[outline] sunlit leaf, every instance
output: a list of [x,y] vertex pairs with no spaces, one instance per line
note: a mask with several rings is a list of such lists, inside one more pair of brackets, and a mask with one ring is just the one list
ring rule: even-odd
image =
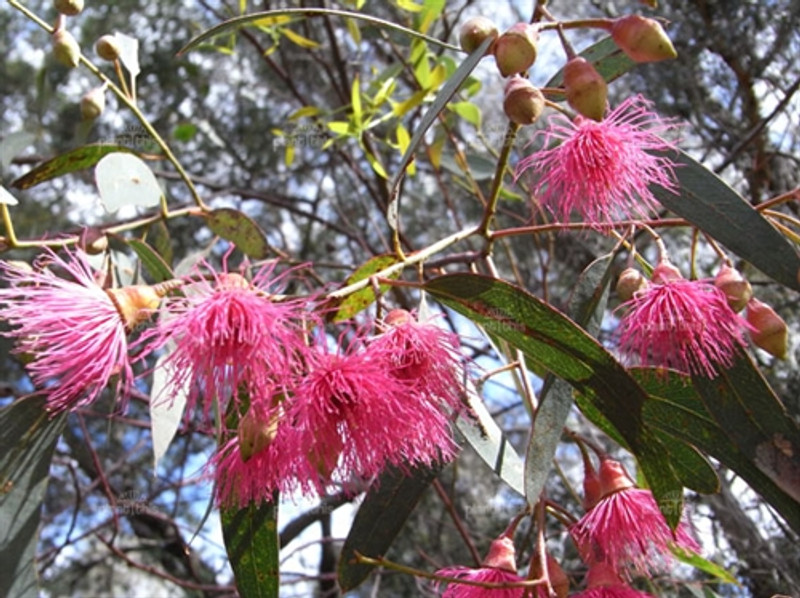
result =
[[448,108],[452,110],[462,118],[477,128],[480,128],[481,122],[481,112],[477,105],[467,101],[461,102],[454,102],[448,105]]
[[[375,294],[371,285],[349,295],[342,300],[332,321],[343,321],[351,318],[358,313],[365,309],[375,301]],[[364,279],[398,262],[397,256],[391,255],[380,255],[372,258],[360,267],[345,280],[343,287]],[[380,285],[380,289],[384,291],[388,289],[388,285]],[[399,272],[391,277],[396,278]]]
[[252,502],[244,509],[224,508],[220,510],[224,542],[228,557],[235,576],[236,587],[241,598],[278,598],[280,591],[279,560],[279,536],[277,526],[278,508],[275,495],[272,502],[267,502],[257,505]]
[[152,207],[158,205],[163,193],[151,169],[139,158],[130,153],[110,153],[99,160],[95,169],[95,179],[100,197],[107,212],[114,212],[124,206],[131,206]]
[[0,184],[0,204],[12,206],[18,205],[18,200],[4,187]]
[[293,43],[303,48],[310,49],[315,49],[321,46],[319,43],[313,40],[306,38],[299,34],[288,28],[280,29],[282,34]]
[[158,358],[154,367],[149,403],[154,463],[154,472],[157,472],[158,464],[160,460],[166,453],[180,426],[188,395],[189,378],[183,378],[188,383],[179,389],[171,382],[175,379],[164,365],[174,347],[170,342],[166,353]]

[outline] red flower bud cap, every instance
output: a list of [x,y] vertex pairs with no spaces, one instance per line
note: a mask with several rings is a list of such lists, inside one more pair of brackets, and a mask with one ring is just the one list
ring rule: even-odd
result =
[[583,116],[599,122],[604,118],[607,102],[607,85],[604,79],[590,62],[581,57],[575,57],[567,62],[564,68],[564,84],[567,101],[571,107]]
[[499,37],[495,43],[494,52],[498,68],[504,78],[525,71],[535,62],[537,55],[537,46],[538,30],[535,26],[525,23],[517,23]]
[[684,279],[679,269],[667,261],[661,261],[656,267],[653,272],[651,280],[654,284],[664,284]]
[[637,15],[629,15],[616,20],[611,31],[612,38],[619,47],[633,60],[639,63],[653,62],[677,58],[677,53],[671,41],[658,21]]
[[750,283],[735,269],[727,265],[723,265],[718,272],[714,281],[714,285],[724,293],[727,301],[732,310],[737,313],[743,310],[752,297],[753,293]]
[[399,326],[413,322],[415,320],[409,311],[402,309],[393,309],[386,314],[384,321],[387,326]]
[[600,483],[601,497],[605,497],[616,492],[633,488],[636,486],[628,473],[620,462],[610,459],[606,459],[601,462],[599,475]]
[[747,304],[746,320],[753,328],[749,333],[755,345],[779,359],[784,359],[788,351],[788,328],[786,322],[768,305],[753,297]]
[[591,468],[586,468],[583,483],[584,496],[582,505],[587,511],[594,507],[602,497],[600,479],[593,467]]
[[495,568],[514,573],[517,571],[515,550],[513,542],[511,538],[507,536],[501,536],[492,542],[487,555],[482,564],[485,567]]

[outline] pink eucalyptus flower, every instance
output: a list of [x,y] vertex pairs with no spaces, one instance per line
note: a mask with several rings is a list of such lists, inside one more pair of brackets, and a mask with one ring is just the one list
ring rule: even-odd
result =
[[[602,225],[616,218],[634,215],[648,217],[656,207],[656,200],[649,188],[652,183],[674,192],[676,188],[672,161],[656,153],[675,148],[672,144],[659,136],[677,127],[673,123],[663,120],[651,110],[651,103],[639,95],[629,98],[599,122],[578,115],[573,122],[560,113],[551,117],[548,128],[542,133],[544,148],[521,160],[516,171],[517,178],[529,171],[533,181],[532,194],[560,220],[567,221],[573,209],[585,221],[594,225]],[[550,148],[551,142],[561,142],[557,146]]]
[[746,322],[729,307],[724,293],[710,282],[684,280],[673,265],[663,262],[654,269],[651,283],[642,290],[635,292],[632,298],[620,306],[627,311],[619,323],[620,347],[624,353],[638,356],[641,362],[675,369],[689,373],[714,378],[717,374],[717,368],[730,366],[736,349],[747,345],[743,333],[749,328]]
[[249,282],[240,273],[228,272],[226,265],[219,273],[206,264],[207,276],[198,268],[196,283],[184,286],[184,295],[167,299],[160,312],[158,327],[143,338],[155,350],[166,347],[168,351],[164,366],[169,369],[170,383],[165,396],[156,400],[170,400],[177,389],[188,388],[187,418],[199,403],[204,420],[208,421],[212,406],[217,404],[223,413],[230,398],[236,400],[240,392],[255,393],[262,387],[290,385],[300,356],[307,351],[300,323],[306,316],[301,301],[273,301],[269,290],[281,277],[273,278],[274,264],[264,265]]
[[[515,552],[512,540],[506,536],[502,536],[492,542],[490,549],[480,568],[454,567],[444,568],[435,572],[438,576],[455,578],[466,581],[497,584],[508,583],[514,583],[526,581],[516,573]],[[450,581],[441,598],[522,598],[525,591],[525,587],[493,588]]]
[[443,406],[458,413],[464,406],[462,398],[463,390],[462,369],[458,351],[459,344],[457,335],[448,332],[430,323],[419,323],[408,311],[397,309],[388,313],[384,321],[388,329],[369,342],[368,351],[377,359],[382,361],[393,376],[400,380],[407,382],[419,400],[429,401],[436,400]]
[[650,490],[638,489],[619,462],[607,459],[600,464],[601,499],[569,530],[584,561],[590,565],[607,564],[615,574],[630,579],[630,570],[642,575],[649,575],[650,570],[662,568],[673,560],[670,546],[674,544],[688,551],[699,552],[699,545],[689,533],[687,523],[681,522],[675,532],[667,524]]
[[335,477],[334,472],[343,478],[361,477],[370,478],[380,473],[389,465],[405,470],[417,465],[431,465],[435,462],[452,459],[458,448],[452,438],[448,419],[433,402],[416,400],[409,392],[409,385],[393,376],[382,359],[377,359],[356,341],[348,351],[321,350],[307,358],[308,371],[295,387],[291,398],[286,401],[286,420],[294,429],[294,452],[304,453],[309,464],[307,471],[318,472],[299,482],[304,492],[320,491]]
[[622,580],[614,571],[612,567],[604,563],[595,563],[589,570],[587,576],[587,586],[585,590],[575,595],[574,598],[656,598],[648,593],[639,591],[631,587]]
[[[98,284],[95,274],[82,252],[67,252],[64,260],[48,249],[45,257],[31,268],[9,262],[0,262],[0,271],[11,286],[0,290],[0,303],[3,307],[3,317],[15,328],[3,334],[17,338],[16,354],[30,354],[34,360],[26,366],[36,387],[47,393],[47,409],[54,413],[87,405],[95,400],[112,378],[116,376],[115,393],[124,401],[134,378],[129,359],[125,323],[109,293]],[[52,267],[63,270],[64,278],[54,273]]]

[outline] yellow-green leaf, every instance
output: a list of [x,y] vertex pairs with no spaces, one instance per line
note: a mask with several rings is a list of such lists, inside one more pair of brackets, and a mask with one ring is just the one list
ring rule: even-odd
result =
[[327,123],[327,125],[330,130],[338,135],[343,136],[350,134],[351,126],[349,122],[341,121],[332,121]]
[[378,158],[369,152],[365,152],[366,157],[373,169],[378,175],[385,179],[389,178],[383,166],[378,159]]
[[423,90],[416,92],[408,99],[398,104],[393,104],[393,112],[396,117],[401,117],[414,108],[420,105],[428,94],[428,90]]
[[321,46],[319,43],[313,40],[307,38],[295,32],[288,28],[281,29],[281,33],[293,43],[301,47],[308,49],[315,49]]
[[449,108],[465,120],[477,128],[480,128],[481,124],[481,112],[477,105],[467,101],[460,102],[450,103]]
[[358,76],[356,76],[353,81],[351,89],[351,96],[352,110],[355,121],[359,123],[362,121],[362,107],[360,93],[360,81]]
[[[333,321],[337,322],[349,319],[365,309],[376,300],[373,287],[369,286],[349,295],[342,300],[336,313],[333,317]],[[365,279],[398,262],[397,256],[391,255],[380,255],[372,258],[360,267],[348,277],[343,286],[347,286]],[[379,288],[383,291],[388,290],[388,285],[381,284]],[[399,276],[398,272],[387,278],[395,278]]]
[[[404,154],[410,144],[410,135],[407,129],[400,122],[397,126],[396,131],[397,142],[398,148],[401,154]],[[414,160],[408,165],[408,174],[413,176],[416,170]]]
[[321,111],[318,107],[314,106],[305,106],[293,112],[289,117],[289,120],[292,121],[297,120],[304,117],[310,117],[318,115]]

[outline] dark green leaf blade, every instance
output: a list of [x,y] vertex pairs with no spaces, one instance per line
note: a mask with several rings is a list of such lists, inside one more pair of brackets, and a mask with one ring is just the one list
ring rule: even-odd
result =
[[529,293],[506,282],[475,274],[454,274],[434,278],[423,287],[444,304],[488,329],[522,351],[530,363],[538,364],[569,383],[580,392],[592,397],[592,401],[617,429],[635,455],[665,516],[672,526],[677,525],[680,514],[674,507],[675,497],[681,493],[681,485],[657,436],[643,425],[642,411],[647,395],[618,362],[591,336],[561,313]]
[[55,157],[37,166],[12,182],[12,187],[20,189],[26,189],[47,181],[69,173],[89,168],[95,165],[106,155],[117,152],[136,153],[131,148],[110,144],[93,144],[80,147]]
[[242,598],[278,598],[280,586],[279,571],[279,536],[277,526],[278,508],[275,495],[273,502],[264,502],[260,506],[253,503],[242,509],[220,509],[225,546],[235,577],[237,590]]
[[3,568],[0,577],[0,596],[11,598],[35,598],[39,595],[35,559],[41,508],[47,486],[49,469],[55,447],[67,416],[63,414],[51,418],[44,408],[46,400],[42,397],[32,397],[17,400],[0,411],[0,532],[0,562]]
[[403,526],[424,492],[439,473],[439,469],[416,469],[407,474],[401,471],[391,469],[384,472],[378,481],[373,483],[356,515],[340,556],[338,571],[339,584],[344,592],[354,589],[366,579],[374,567],[368,564],[358,563],[356,559],[356,553],[369,557],[375,558],[384,556],[393,541]]
[[711,379],[693,375],[692,381],[707,410],[738,449],[776,484],[800,505],[800,429],[750,358],[744,351],[739,350],[730,368],[723,369],[717,378]]
[[794,248],[766,219],[737,193],[712,172],[683,152],[671,152],[667,155],[676,163],[675,173],[681,186],[679,195],[657,186],[652,187],[653,193],[664,207],[687,220],[723,244],[736,254],[778,282],[800,292],[800,256]]
[[206,215],[207,224],[215,234],[235,244],[237,248],[250,258],[257,259],[263,259],[267,257],[270,247],[262,230],[252,219],[238,210],[231,208],[219,208]]
[[632,368],[631,373],[650,395],[651,399],[645,404],[644,415],[647,424],[695,447],[735,472],[779,512],[793,529],[800,532],[800,504],[794,500],[744,454],[740,447],[736,446],[708,412],[691,380],[678,372],[645,368]]

